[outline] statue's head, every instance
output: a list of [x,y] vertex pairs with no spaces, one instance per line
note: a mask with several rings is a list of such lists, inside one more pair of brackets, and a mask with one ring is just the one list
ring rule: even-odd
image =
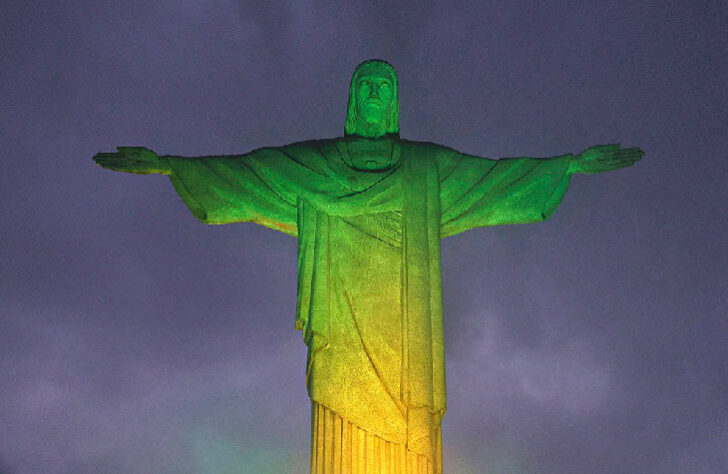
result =
[[345,135],[357,135],[372,138],[376,138],[389,134],[399,134],[399,124],[398,88],[396,71],[390,64],[382,60],[372,59],[359,64],[352,75],[345,128]]

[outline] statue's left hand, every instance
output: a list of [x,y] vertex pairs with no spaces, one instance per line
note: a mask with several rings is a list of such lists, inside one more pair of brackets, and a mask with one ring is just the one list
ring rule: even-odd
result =
[[94,161],[99,165],[107,169],[129,173],[138,174],[161,174],[168,175],[172,172],[167,161],[162,159],[154,152],[144,147],[117,147],[118,153],[99,153],[93,157]]
[[571,174],[577,173],[582,174],[593,174],[605,172],[633,165],[637,161],[641,159],[644,155],[644,151],[639,148],[621,148],[619,144],[606,145],[596,146],[589,148],[580,154],[571,158],[568,172]]

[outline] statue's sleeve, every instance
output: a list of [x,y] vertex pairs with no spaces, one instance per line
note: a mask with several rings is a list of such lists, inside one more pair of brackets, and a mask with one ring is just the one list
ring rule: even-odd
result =
[[454,152],[437,163],[440,184],[441,236],[450,236],[476,227],[537,222],[542,221],[551,216],[563,198],[570,182],[568,171],[570,155],[548,158],[506,158],[495,160]]
[[170,179],[182,199],[194,216],[205,224],[223,224],[237,222],[254,222],[293,236],[297,236],[297,199],[300,183],[305,183],[311,173],[318,174],[306,165],[305,149],[302,158],[300,147],[291,154],[284,148],[263,148],[244,155],[214,156],[189,158],[173,156],[161,157],[168,161],[171,169]]

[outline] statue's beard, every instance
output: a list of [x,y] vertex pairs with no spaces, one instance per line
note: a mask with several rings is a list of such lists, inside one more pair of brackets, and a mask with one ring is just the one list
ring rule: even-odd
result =
[[387,110],[383,109],[378,110],[374,107],[367,107],[367,111],[357,110],[356,119],[356,129],[355,134],[369,138],[377,138],[386,135],[388,127],[388,118],[389,114]]

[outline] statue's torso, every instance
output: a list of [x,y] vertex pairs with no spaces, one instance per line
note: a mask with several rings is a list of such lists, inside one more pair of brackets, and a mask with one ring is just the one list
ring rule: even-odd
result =
[[[311,210],[315,209],[315,226],[303,224],[299,239],[303,260],[299,260],[301,275],[309,275],[307,262],[315,261],[310,281],[304,276],[304,291],[311,291],[311,305],[308,293],[299,293],[299,310],[308,321],[311,338],[303,335],[309,346],[309,393],[312,399],[388,440],[404,443],[408,433],[407,389],[419,375],[419,367],[433,357],[421,355],[415,368],[410,370],[406,362],[419,339],[407,335],[413,330],[408,325],[428,323],[430,317],[438,318],[440,312],[404,308],[405,294],[416,295],[416,301],[430,301],[432,294],[422,285],[423,275],[430,275],[429,259],[421,265],[412,266],[418,259],[406,258],[404,249],[420,248],[426,255],[430,250],[426,238],[431,216],[425,213],[428,192],[410,193],[410,208],[420,212],[422,229],[415,225],[419,238],[410,238],[407,245],[402,244],[406,217],[403,212],[407,186],[424,187],[424,175],[410,177],[403,143],[395,139],[370,140],[347,137],[321,145],[331,169],[353,195],[363,196],[369,191],[387,193],[387,206],[379,206],[380,200],[361,198],[362,213],[352,212],[345,213],[333,206],[330,214],[324,206],[303,206],[306,222],[313,222]],[[437,348],[441,346],[439,336],[435,334]],[[345,191],[339,199],[346,201],[348,195]],[[433,344],[423,342],[431,353]],[[416,270],[419,274],[406,280],[405,275],[413,275]],[[407,175],[408,183],[401,182]],[[426,380],[435,380],[431,374]]]
[[[387,434],[390,439],[397,433],[404,433],[405,421],[395,401],[400,396],[402,360],[401,266],[402,258],[402,208],[396,210],[341,217],[329,216],[328,236],[330,284],[328,317],[330,330],[328,348],[320,352],[312,375],[317,395],[321,401],[336,400],[335,409],[352,417],[363,426],[389,426],[381,435]],[[399,157],[395,155],[395,139],[374,140],[355,137],[348,137],[337,144],[341,156],[356,176],[365,179],[367,174],[380,174],[391,168]],[[371,416],[377,420],[366,421]]]
[[348,157],[351,161],[351,166],[358,170],[368,170],[375,171],[388,169],[395,163],[396,159],[394,146],[396,139],[392,138],[369,139],[360,137],[348,137],[342,141]]

